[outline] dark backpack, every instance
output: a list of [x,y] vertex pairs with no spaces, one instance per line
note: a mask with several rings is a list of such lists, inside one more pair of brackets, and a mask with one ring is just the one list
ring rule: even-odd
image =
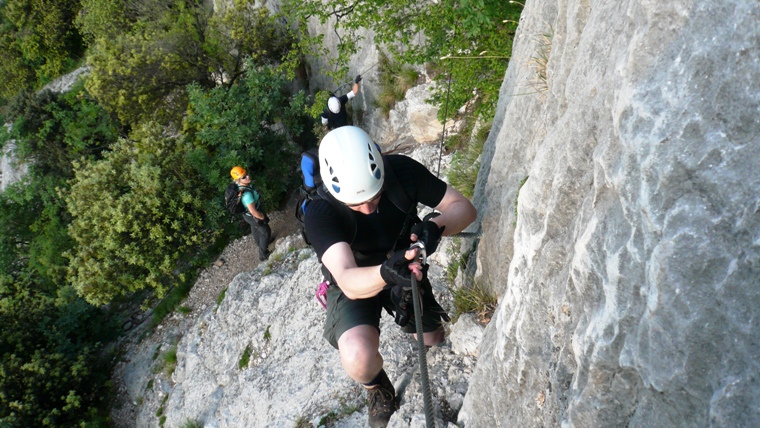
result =
[[225,198],[225,205],[228,211],[234,215],[243,214],[248,210],[242,205],[242,196],[245,191],[251,191],[253,194],[254,200],[257,210],[259,209],[259,201],[260,199],[257,192],[252,189],[240,189],[237,183],[232,182],[226,187],[224,196]]
[[242,196],[242,192],[236,183],[232,182],[233,183],[228,184],[225,190],[224,196],[225,204],[226,209],[232,214],[235,215],[243,213],[245,211],[245,207],[243,207],[241,202]]

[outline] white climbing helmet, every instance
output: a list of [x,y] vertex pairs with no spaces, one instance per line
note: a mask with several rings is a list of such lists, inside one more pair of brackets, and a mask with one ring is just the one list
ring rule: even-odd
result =
[[366,132],[356,126],[343,126],[329,132],[322,140],[319,147],[320,174],[327,189],[337,200],[346,204],[359,204],[372,199],[382,190],[385,175],[382,157],[378,148]]
[[331,112],[335,114],[339,113],[341,109],[341,104],[338,98],[334,96],[331,96],[328,100],[328,107]]

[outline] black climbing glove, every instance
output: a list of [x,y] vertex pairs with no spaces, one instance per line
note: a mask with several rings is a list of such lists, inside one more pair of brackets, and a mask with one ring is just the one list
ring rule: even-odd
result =
[[355,77],[354,83],[358,84],[362,79],[362,76],[360,74]]
[[411,281],[412,271],[407,267],[412,261],[406,259],[405,255],[406,249],[394,252],[381,266],[380,271],[382,279],[389,285],[399,285],[411,287]]
[[441,214],[436,213],[432,213],[425,217],[422,223],[414,224],[411,230],[411,233],[417,235],[417,239],[423,243],[425,247],[426,253],[428,256],[435,252],[443,232],[446,226],[440,227],[429,219]]
[[[390,293],[391,300],[394,306],[394,320],[399,326],[404,327],[411,321],[414,315],[414,309],[412,287],[410,286],[396,285],[391,288]],[[420,287],[418,289],[420,296],[424,295],[424,290]]]

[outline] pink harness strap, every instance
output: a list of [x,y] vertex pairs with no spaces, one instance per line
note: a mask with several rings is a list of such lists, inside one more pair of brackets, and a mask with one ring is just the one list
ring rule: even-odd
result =
[[326,294],[330,284],[330,282],[326,280],[319,284],[317,289],[315,297],[325,310],[327,309],[327,301]]

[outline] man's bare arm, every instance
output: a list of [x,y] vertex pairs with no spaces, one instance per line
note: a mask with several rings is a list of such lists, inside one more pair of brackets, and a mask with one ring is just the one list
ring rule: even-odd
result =
[[474,222],[477,216],[477,212],[471,201],[451,186],[449,185],[442,200],[435,209],[441,212],[441,215],[430,220],[434,222],[440,227],[445,225],[444,236],[448,236],[456,234],[463,230],[473,222]]

